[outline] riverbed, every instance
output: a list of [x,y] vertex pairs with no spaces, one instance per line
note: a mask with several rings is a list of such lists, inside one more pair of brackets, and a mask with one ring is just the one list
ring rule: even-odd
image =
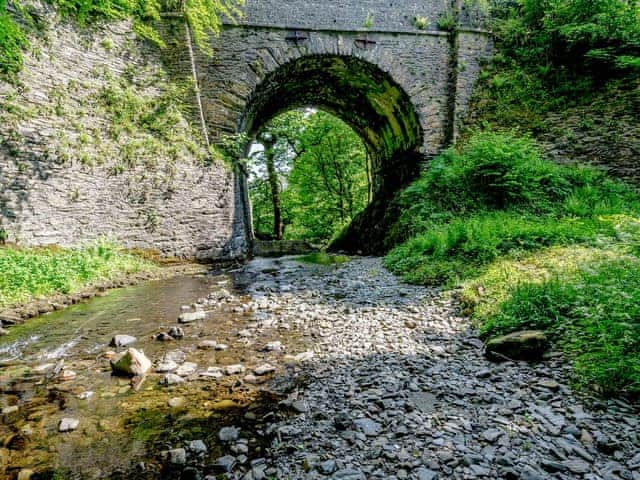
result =
[[[340,265],[308,265],[291,258],[253,260],[235,272],[182,277],[119,290],[63,312],[46,315],[16,327],[0,343],[0,402],[2,413],[0,460],[4,479],[117,479],[350,480],[523,479],[640,480],[640,418],[638,405],[622,399],[605,399],[573,385],[571,359],[552,349],[541,362],[491,362],[483,356],[483,343],[470,320],[462,315],[450,291],[405,284],[385,269],[380,258],[354,258]],[[108,358],[127,348],[108,345],[116,334],[135,336],[134,348],[142,350],[153,363],[153,370],[140,385],[112,374]],[[183,337],[169,340],[173,328],[183,328]],[[179,315],[198,318],[180,325]]]

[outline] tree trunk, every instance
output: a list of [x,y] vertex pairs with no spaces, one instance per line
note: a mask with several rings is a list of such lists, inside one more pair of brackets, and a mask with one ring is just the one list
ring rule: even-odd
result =
[[278,176],[276,171],[273,151],[269,148],[265,153],[267,164],[268,179],[270,184],[272,200],[274,216],[274,226],[273,235],[276,240],[282,240],[283,234],[283,225],[280,194],[280,186]]

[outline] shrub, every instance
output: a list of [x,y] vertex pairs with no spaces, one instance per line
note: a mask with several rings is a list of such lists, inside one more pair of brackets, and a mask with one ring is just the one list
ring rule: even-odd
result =
[[526,329],[543,329],[549,331],[563,348],[575,356],[575,366],[579,384],[595,388],[606,394],[625,392],[640,396],[640,260],[634,257],[625,256],[608,261],[582,264],[577,273],[568,275],[562,270],[552,278],[542,283],[524,283],[510,286],[507,299],[501,303],[498,312],[483,319],[482,331],[486,335]]
[[[82,26],[101,20],[115,20],[129,18],[133,20],[134,30],[140,37],[151,41],[159,46],[164,47],[164,42],[152,23],[159,20],[162,6],[159,0],[51,0],[61,14],[76,21]],[[194,42],[204,53],[211,54],[210,37],[219,33],[221,28],[221,17],[235,19],[242,15],[240,8],[243,4],[243,0],[185,0],[184,5],[184,15],[191,28]],[[28,46],[26,28],[33,24],[33,19],[20,5],[18,0],[13,0],[13,5],[18,12],[18,20],[7,11],[7,0],[0,0],[0,73],[16,73],[22,68],[22,50]]]
[[527,138],[521,138],[512,133],[501,134],[488,132],[475,132],[463,148],[448,150],[434,160],[422,177],[401,192],[394,201],[401,213],[399,221],[392,227],[387,240],[389,247],[453,218],[474,213],[508,208],[514,211],[530,213],[577,213],[581,208],[586,216],[624,208],[622,204],[627,203],[638,206],[638,200],[631,188],[609,179],[600,171],[590,167],[560,166],[544,159],[531,140]]

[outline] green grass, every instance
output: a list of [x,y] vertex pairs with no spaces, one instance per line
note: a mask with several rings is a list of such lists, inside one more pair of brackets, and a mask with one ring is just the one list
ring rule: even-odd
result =
[[[577,382],[581,385],[609,395],[624,392],[640,397],[640,259],[622,252],[595,250],[585,257],[575,256],[580,262],[561,265],[576,251],[564,248],[546,256],[548,263],[536,277],[492,277],[495,271],[476,279],[465,287],[465,299],[476,299],[474,317],[481,325],[481,334],[488,336],[528,329],[539,329],[547,331],[557,344],[573,357]],[[471,284],[488,286],[489,292],[478,296],[479,289],[472,289]]]
[[471,315],[485,337],[526,329],[543,329],[574,359],[577,384],[595,389],[607,395],[621,393],[640,395],[640,309],[640,196],[636,190],[591,168],[560,166],[544,160],[531,142],[514,136],[484,133],[474,135],[464,148],[447,152],[434,161],[433,167],[394,200],[404,211],[389,234],[390,242],[401,242],[385,257],[385,266],[413,283],[461,286],[464,312]]
[[10,247],[0,248],[0,309],[30,301],[35,298],[59,293],[66,294],[75,292],[89,285],[121,277],[123,275],[156,269],[153,263],[125,252],[110,243],[97,242],[86,247],[74,249],[44,248],[27,249]]
[[296,256],[296,260],[305,263],[324,265],[324,266],[340,264],[348,262],[351,259],[347,256],[341,255],[328,254],[324,252],[317,252],[297,257]]

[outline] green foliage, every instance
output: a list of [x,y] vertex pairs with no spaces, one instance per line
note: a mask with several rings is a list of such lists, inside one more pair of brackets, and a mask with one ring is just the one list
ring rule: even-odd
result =
[[185,0],[185,15],[190,26],[194,41],[199,48],[204,52],[211,56],[212,52],[209,40],[212,35],[218,35],[221,28],[221,23],[220,18],[223,16],[230,19],[240,18],[243,15],[239,8],[244,4],[244,0]]
[[547,330],[568,353],[575,357],[578,382],[607,394],[623,392],[640,393],[640,342],[637,306],[640,298],[640,196],[636,190],[591,168],[557,165],[543,159],[528,139],[518,139],[511,134],[476,133],[463,149],[444,152],[424,175],[395,199],[402,214],[390,234],[390,241],[407,240],[390,252],[384,261],[388,268],[414,283],[462,285],[462,303],[487,336],[531,328]]
[[567,0],[563,1],[543,0],[521,0],[499,7],[496,12],[498,19],[495,23],[494,28],[503,49],[515,58],[527,65],[538,66],[552,65],[558,67],[568,67],[578,71],[592,73],[603,67],[611,69],[632,67],[633,62],[627,57],[636,58],[640,55],[640,5],[634,0]]
[[123,251],[114,244],[106,241],[99,241],[82,248],[65,250],[54,248],[22,249],[9,247],[0,249],[0,307],[5,307],[28,301],[36,297],[58,293],[72,293],[87,285],[116,278],[125,274],[152,270],[155,266],[147,261]]
[[452,32],[456,29],[458,25],[456,16],[454,12],[450,10],[446,10],[438,19],[437,25],[440,30]]
[[363,28],[367,29],[371,29],[374,27],[375,23],[375,17],[373,13],[369,12],[366,17],[363,23]]
[[429,24],[429,20],[427,17],[420,15],[416,15],[413,20],[413,22],[414,26],[420,30],[423,30],[427,28]]
[[404,273],[406,279],[412,282],[431,284],[447,283],[451,284],[459,280],[476,274],[493,261],[504,255],[516,255],[526,251],[537,250],[553,245],[564,245],[594,241],[600,235],[614,236],[615,232],[611,224],[593,219],[559,218],[551,215],[544,217],[523,214],[516,211],[493,211],[454,219],[445,224],[435,225],[424,233],[412,238],[390,252],[385,261],[394,271]]
[[[103,20],[118,20],[132,18],[134,30],[140,37],[148,40],[163,48],[165,44],[154,24],[159,20],[162,6],[159,0],[48,0],[56,7],[61,15],[77,22],[81,27]],[[226,17],[233,20],[242,16],[241,8],[244,0],[186,0],[183,5],[185,17],[191,28],[194,42],[204,52],[210,55],[212,52],[209,40],[213,36],[219,34],[221,27],[221,17]],[[27,33],[34,24],[34,19],[20,4],[18,0],[13,0],[12,4],[19,14],[13,15],[7,11],[7,0],[0,0],[0,73],[16,73],[22,68],[22,50],[28,46]]]
[[[271,136],[279,138],[270,148],[275,152],[276,164],[282,189],[281,199],[285,226],[285,239],[304,239],[322,242],[328,241],[365,207],[368,201],[367,160],[364,145],[355,132],[343,122],[332,115],[322,112],[294,111],[276,118],[265,130]],[[269,237],[273,229],[273,215],[272,194],[266,173],[259,167],[264,161],[263,155],[258,155],[250,188],[254,220],[254,230],[258,236]]]
[[[168,157],[170,165],[193,156],[203,162],[207,160],[209,154],[199,144],[197,135],[185,118],[189,114],[186,100],[192,88],[191,84],[164,83],[156,82],[156,88],[161,88],[161,93],[151,95],[143,93],[136,85],[136,80],[123,76],[118,79],[109,80],[95,96],[96,102],[110,122],[105,132],[111,140],[118,143],[119,153],[117,157],[120,161],[112,167],[113,173],[118,173],[141,164],[153,169],[161,157]],[[123,138],[127,138],[127,142],[117,142]],[[81,132],[78,138],[80,142],[83,137]],[[100,159],[95,159],[98,164]]]
[[13,74],[19,71],[22,67],[23,61],[22,54],[22,50],[29,45],[24,29],[18,25],[13,17],[7,10],[7,0],[0,0],[0,73]]
[[[494,2],[491,28],[495,34],[498,52],[491,63],[484,68],[474,100],[475,117],[485,126],[511,128],[516,124],[522,131],[543,132],[545,114],[549,112],[561,112],[572,106],[590,106],[597,100],[604,99],[605,104],[619,91],[637,89],[640,64],[640,4],[634,0],[517,0],[513,2]],[[607,106],[608,109],[623,111],[629,108],[627,103]]]
[[488,132],[476,132],[462,150],[450,149],[433,160],[428,171],[399,195],[395,201],[401,214],[388,236],[389,247],[454,218],[508,208],[516,217],[521,213],[558,215],[569,214],[579,216],[614,213],[619,210],[627,212],[638,206],[638,200],[630,188],[607,178],[602,172],[589,167],[563,166],[544,160],[538,150],[529,139],[517,137],[514,133],[500,134]]
[[524,329],[543,329],[550,333],[566,351],[575,355],[575,367],[579,383],[587,387],[593,387],[607,395],[624,392],[639,396],[640,390],[640,259],[619,253],[616,258],[582,263],[574,270],[567,272],[566,268],[554,272],[552,277],[542,282],[502,283],[500,287],[506,298],[492,314],[475,317],[483,322],[482,331],[486,336]]

